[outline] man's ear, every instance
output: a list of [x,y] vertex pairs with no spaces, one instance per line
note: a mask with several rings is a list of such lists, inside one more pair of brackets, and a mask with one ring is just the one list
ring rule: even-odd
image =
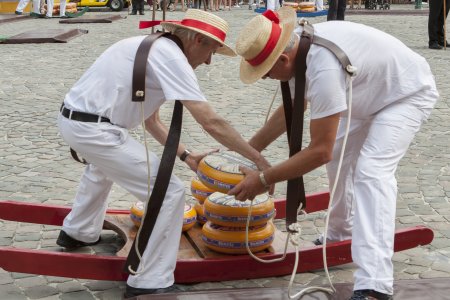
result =
[[279,57],[277,61],[279,63],[283,65],[288,65],[290,61],[290,59],[288,55],[284,53],[282,53]]

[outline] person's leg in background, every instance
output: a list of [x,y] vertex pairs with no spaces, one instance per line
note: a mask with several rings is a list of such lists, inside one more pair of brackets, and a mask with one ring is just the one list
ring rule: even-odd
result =
[[65,16],[66,8],[66,0],[60,0],[60,12],[59,16],[62,17],[67,17]]
[[344,20],[345,16],[346,4],[347,6],[346,0],[337,0],[338,2],[337,13],[336,20]]
[[53,13],[54,1],[55,0],[47,0],[47,9],[46,16],[44,17],[48,18],[51,18]]

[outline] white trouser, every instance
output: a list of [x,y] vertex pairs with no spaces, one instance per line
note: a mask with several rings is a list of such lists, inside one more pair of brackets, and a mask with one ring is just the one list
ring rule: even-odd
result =
[[[393,265],[391,260],[393,253],[397,189],[395,174],[396,169],[399,162],[406,152],[412,140],[431,109],[423,111],[408,103],[396,103],[385,108],[370,119],[364,120],[352,119],[344,157],[330,213],[329,229],[327,238],[332,241],[339,241],[352,238],[352,258],[358,267],[354,274],[355,281],[354,290],[371,289],[384,293],[393,294]],[[334,182],[343,141],[347,119],[342,117],[339,127],[332,160],[327,166],[327,170],[331,187]]]
[[[47,12],[46,14],[48,17],[52,17],[54,4],[54,0],[47,0]],[[61,0],[60,3],[60,11],[59,15],[62,16],[66,15],[65,14],[66,8],[66,2],[65,0]]]
[[[126,129],[107,123],[88,123],[69,120],[60,115],[57,120],[60,132],[65,141],[84,158],[89,162],[82,176],[74,202],[72,210],[65,219],[62,228],[67,234],[76,239],[87,243],[97,241],[101,232],[107,206],[107,197],[114,182],[133,194],[138,200],[148,202],[148,176],[145,147],[129,135]],[[141,273],[128,278],[128,284],[133,287],[140,288],[164,288],[174,284],[174,274],[182,227],[185,198],[184,183],[172,174],[166,195],[151,236],[143,255],[140,267]],[[153,186],[160,161],[155,154],[150,152],[151,190]]]
[[[16,11],[20,12],[24,12],[23,11],[27,5],[30,1],[31,0],[20,0],[16,8]],[[38,13],[39,15],[40,11],[40,0],[34,0],[32,1],[33,5],[33,12]]]
[[267,0],[267,10],[272,10],[274,11],[279,9],[280,7],[280,5],[279,0]]
[[316,10],[318,11],[322,11],[323,9],[323,0],[316,0],[315,2]]

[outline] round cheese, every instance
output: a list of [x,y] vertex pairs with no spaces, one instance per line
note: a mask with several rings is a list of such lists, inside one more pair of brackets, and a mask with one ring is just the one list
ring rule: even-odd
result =
[[214,190],[206,186],[196,177],[191,179],[191,192],[193,197],[197,199],[200,203],[203,203],[208,196],[215,192]]
[[[251,202],[250,200],[242,201],[237,200],[232,196],[231,196],[217,192],[208,197],[204,204],[204,212],[207,219],[213,223],[224,226],[239,227],[246,227],[249,209]],[[269,194],[262,194],[255,197],[253,201],[251,217],[250,218],[250,226],[262,225],[268,222],[275,214],[274,204],[272,198],[267,195]]]
[[184,214],[182,230],[183,232],[188,230],[194,226],[196,222],[197,218],[197,214],[195,208],[188,204],[186,204],[184,210]]
[[[208,221],[202,228],[202,239],[207,247],[217,252],[231,254],[243,254],[247,253],[245,239],[246,231],[245,233],[245,228],[229,227],[214,224]],[[275,228],[272,222],[269,222],[264,225],[249,227],[249,235],[248,237],[249,247],[252,252],[259,252],[269,247],[272,243],[274,239]]]
[[197,171],[198,178],[203,184],[209,188],[219,192],[226,193],[241,181],[242,181],[244,177],[243,173],[239,170],[239,166],[242,165],[256,170],[257,168],[253,163],[236,153],[231,151],[225,151],[223,152],[215,153],[205,156],[200,162]]
[[198,202],[194,205],[197,215],[197,220],[199,223],[203,225],[204,224],[208,221],[207,220],[204,213],[204,206]]

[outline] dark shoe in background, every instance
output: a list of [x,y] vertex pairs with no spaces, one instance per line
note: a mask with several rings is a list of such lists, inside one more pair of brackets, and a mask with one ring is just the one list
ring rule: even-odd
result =
[[439,43],[436,41],[431,41],[433,42],[429,42],[429,49],[441,50],[442,48],[441,44],[440,46]]
[[445,45],[444,46],[444,41],[442,40],[443,41],[439,41],[438,44],[439,45],[443,47],[448,47],[449,45],[448,41],[447,40]]
[[181,291],[179,288],[174,285],[170,286],[166,288],[150,289],[140,288],[136,288],[132,287],[127,284],[124,296],[125,299],[135,297],[142,295],[153,294],[176,293]]
[[56,244],[62,247],[69,249],[73,249],[86,246],[90,246],[98,244],[100,242],[101,238],[99,238],[96,242],[90,243],[79,241],[71,237],[66,233],[62,230],[61,230],[57,240]]
[[374,299],[381,300],[393,300],[393,296],[372,290],[355,290],[349,300],[370,300]]
[[135,11],[133,11],[129,14],[132,15],[137,15],[137,12]]
[[18,15],[22,15],[22,12],[16,11],[15,10],[15,14]]
[[140,11],[139,14],[141,15],[145,15],[144,11]]
[[323,244],[318,237],[317,239],[313,241],[314,245],[318,246],[323,245]]

